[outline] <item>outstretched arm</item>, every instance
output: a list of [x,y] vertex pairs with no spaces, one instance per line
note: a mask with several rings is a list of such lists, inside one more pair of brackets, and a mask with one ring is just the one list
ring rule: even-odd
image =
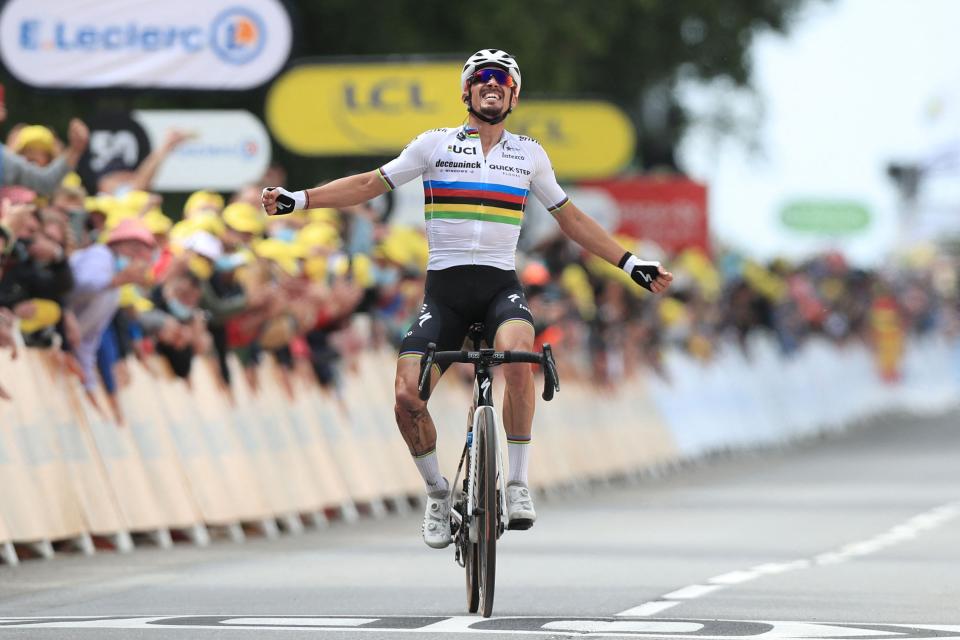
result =
[[616,240],[594,220],[581,211],[571,200],[553,213],[564,234],[588,251],[627,272],[638,284],[656,293],[667,290],[674,276],[657,263],[643,261],[624,250]]
[[289,213],[297,209],[306,209],[331,207],[340,208],[360,204],[386,192],[388,187],[377,170],[342,178],[320,186],[300,191],[290,192],[282,188],[268,188],[263,190],[261,199],[264,209],[268,215],[272,215]]

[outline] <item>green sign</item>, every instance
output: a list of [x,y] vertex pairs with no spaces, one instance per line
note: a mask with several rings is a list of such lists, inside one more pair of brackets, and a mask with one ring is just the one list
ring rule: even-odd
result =
[[866,206],[861,203],[850,201],[806,200],[789,203],[781,209],[780,218],[785,227],[797,231],[821,235],[845,235],[860,232],[870,225],[870,213]]

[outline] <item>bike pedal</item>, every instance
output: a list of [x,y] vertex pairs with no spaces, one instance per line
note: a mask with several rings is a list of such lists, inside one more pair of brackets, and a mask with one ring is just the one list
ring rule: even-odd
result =
[[516,518],[509,521],[507,529],[510,530],[527,530],[533,527],[534,522],[532,519],[524,518]]

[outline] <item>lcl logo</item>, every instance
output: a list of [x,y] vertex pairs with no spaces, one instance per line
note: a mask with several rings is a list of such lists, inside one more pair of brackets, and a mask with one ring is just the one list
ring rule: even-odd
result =
[[422,111],[431,110],[433,105],[425,101],[421,85],[415,80],[410,80],[395,78],[387,78],[368,87],[361,87],[353,83],[344,83],[344,103],[349,110],[357,112],[368,111],[378,111],[392,113],[396,113],[409,110],[418,110]]
[[520,119],[514,125],[514,131],[519,134],[524,135],[543,141],[548,141],[556,143],[563,143],[567,141],[567,136],[564,130],[563,124],[560,119],[550,117],[543,119],[538,119],[534,118],[526,119]]

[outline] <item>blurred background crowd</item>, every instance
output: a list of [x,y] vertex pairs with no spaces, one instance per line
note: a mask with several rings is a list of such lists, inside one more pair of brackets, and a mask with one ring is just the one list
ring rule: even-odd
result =
[[[156,362],[155,353],[171,374],[188,379],[196,355],[216,356],[223,385],[232,385],[228,355],[238,359],[248,385],[257,388],[256,364],[267,355],[286,368],[309,365],[317,383],[334,390],[361,348],[396,348],[421,302],[428,247],[421,228],[393,223],[368,204],[346,210],[316,209],[268,219],[259,204],[262,187],[287,184],[284,168],[273,164],[261,181],[231,193],[195,191],[174,211],[151,187],[152,177],[167,155],[191,136],[177,130],[135,170],[108,174],[99,180],[99,192],[88,193],[73,170],[89,136],[83,121],[71,120],[63,141],[46,125],[13,123],[3,145],[3,182],[0,197],[0,346],[15,352],[19,329],[26,347],[61,350],[63,362],[90,391],[102,385],[111,399],[123,383],[126,358]],[[518,256],[518,270],[535,317],[538,343],[551,342],[559,354],[563,375],[609,386],[641,366],[665,376],[660,362],[665,349],[679,349],[707,363],[722,349],[747,347],[751,333],[773,336],[786,356],[815,336],[843,345],[855,342],[872,346],[882,375],[895,381],[899,355],[907,335],[957,330],[957,264],[935,253],[913,252],[887,273],[854,268],[834,251],[795,264],[781,259],[764,264],[721,249],[710,255],[695,247],[670,255],[654,244],[622,236],[624,246],[649,259],[662,259],[677,276],[667,296],[653,296],[634,286],[620,270],[582,252],[556,231]],[[119,403],[111,407],[121,422]]]

